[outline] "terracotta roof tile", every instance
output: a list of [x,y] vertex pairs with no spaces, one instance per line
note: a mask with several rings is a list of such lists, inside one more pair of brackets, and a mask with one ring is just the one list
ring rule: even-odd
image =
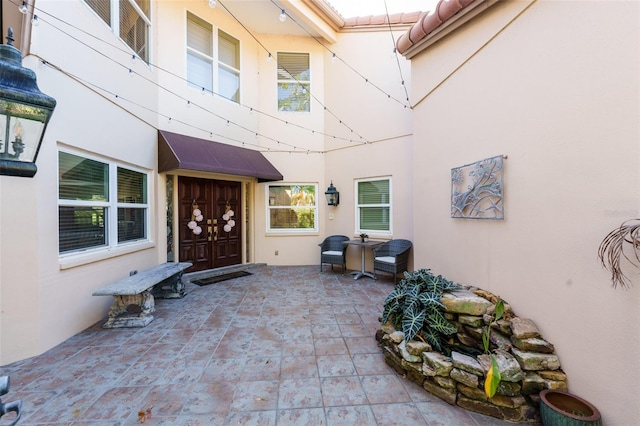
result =
[[398,52],[402,54],[407,51],[410,47],[414,45],[426,37],[432,32],[463,9],[472,3],[475,0],[441,0],[436,6],[434,11],[421,15],[412,27],[397,40],[396,47]]
[[370,26],[390,25],[407,25],[416,23],[424,12],[417,11],[415,12],[390,14],[387,20],[387,15],[373,15],[353,17],[345,19],[343,28],[350,28]]

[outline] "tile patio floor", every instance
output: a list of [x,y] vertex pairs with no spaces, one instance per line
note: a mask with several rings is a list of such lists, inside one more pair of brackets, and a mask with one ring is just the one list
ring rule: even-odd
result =
[[24,415],[18,425],[139,425],[138,411],[152,407],[152,418],[145,422],[149,425],[402,425],[501,426],[509,423],[453,407],[400,376],[387,366],[374,338],[384,299],[393,287],[391,278],[353,280],[351,275],[332,272],[327,265],[321,273],[318,266],[284,267],[285,266],[250,266],[251,275],[201,287],[187,283],[188,294],[184,299],[156,300],[155,318],[145,329],[101,329],[102,321],[37,357],[0,367],[0,375],[10,375],[10,392],[3,397],[4,402],[22,399]]

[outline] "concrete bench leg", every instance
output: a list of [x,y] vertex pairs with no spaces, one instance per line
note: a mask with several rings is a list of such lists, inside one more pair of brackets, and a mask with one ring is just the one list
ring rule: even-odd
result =
[[157,298],[169,299],[180,298],[184,297],[187,293],[186,288],[181,279],[183,274],[182,272],[181,272],[168,278],[157,284],[153,287],[152,294]]
[[153,294],[148,290],[142,293],[134,295],[114,295],[114,301],[108,315],[108,319],[103,326],[103,328],[143,327],[149,324],[154,319],[151,313],[155,311],[155,304]]

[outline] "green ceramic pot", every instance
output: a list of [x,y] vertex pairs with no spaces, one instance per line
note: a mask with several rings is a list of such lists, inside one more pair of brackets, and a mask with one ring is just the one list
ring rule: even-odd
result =
[[602,425],[601,414],[594,405],[574,395],[565,392],[546,389],[540,393],[540,413],[543,425],[548,426],[573,426]]

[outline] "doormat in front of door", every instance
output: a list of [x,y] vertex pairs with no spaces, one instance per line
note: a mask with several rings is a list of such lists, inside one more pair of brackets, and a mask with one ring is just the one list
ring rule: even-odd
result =
[[193,281],[191,283],[201,286],[207,285],[236,278],[252,275],[251,273],[244,271],[238,271],[225,274]]

